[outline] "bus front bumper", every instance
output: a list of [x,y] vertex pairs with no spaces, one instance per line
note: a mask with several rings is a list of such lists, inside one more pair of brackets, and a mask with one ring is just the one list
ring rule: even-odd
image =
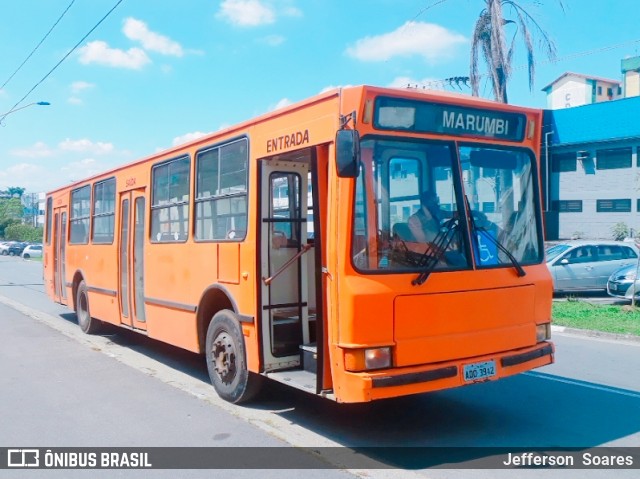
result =
[[338,393],[340,402],[361,402],[427,392],[496,380],[553,363],[554,359],[554,345],[550,342],[543,342],[531,347],[502,353],[469,358],[424,366],[388,369],[363,373],[347,373],[346,387]]

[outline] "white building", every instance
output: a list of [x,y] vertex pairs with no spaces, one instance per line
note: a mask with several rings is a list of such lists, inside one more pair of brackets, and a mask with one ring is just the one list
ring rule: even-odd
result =
[[579,106],[613,100],[623,98],[623,93],[622,82],[615,80],[569,72],[566,72],[541,90],[547,92],[547,108],[553,110]]

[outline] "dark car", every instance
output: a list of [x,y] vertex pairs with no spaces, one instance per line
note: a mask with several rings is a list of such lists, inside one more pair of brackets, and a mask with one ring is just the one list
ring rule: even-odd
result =
[[15,243],[11,245],[10,245],[7,250],[7,254],[11,256],[20,256],[27,245],[27,243]]

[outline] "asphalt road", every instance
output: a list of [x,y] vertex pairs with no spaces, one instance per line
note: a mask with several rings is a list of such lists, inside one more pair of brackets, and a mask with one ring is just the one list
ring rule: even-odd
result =
[[[107,337],[84,336],[75,323],[75,317],[67,309],[51,303],[42,291],[41,264],[0,257],[0,308],[0,317],[12,317],[9,307],[22,313],[10,321],[24,323],[18,331],[1,324],[12,345],[0,357],[2,379],[3,405],[5,411],[21,405],[26,412],[8,428],[0,428],[0,443],[11,444],[16,440],[26,447],[34,439],[47,446],[90,444],[128,445],[191,444],[268,445],[275,443],[317,448],[340,445],[356,448],[382,446],[388,450],[365,451],[369,458],[399,469],[366,471],[367,477],[414,476],[434,478],[466,478],[513,477],[513,470],[458,470],[466,462],[488,454],[482,447],[513,448],[640,446],[640,342],[611,341],[556,333],[556,364],[512,378],[448,391],[357,405],[340,405],[275,384],[268,385],[259,402],[246,407],[232,406],[218,399],[208,382],[206,370],[200,357],[126,331]],[[38,380],[8,382],[16,362],[25,351],[37,352],[30,367],[43,369]],[[602,470],[546,470],[543,477],[604,477]],[[637,477],[637,470],[607,471],[607,477]],[[414,454],[397,455],[399,445],[428,448]],[[440,447],[452,447],[461,452],[454,458],[436,455]],[[517,470],[517,477],[540,477],[540,470]],[[57,412],[53,419],[41,412],[42,408]],[[451,469],[428,468],[446,463]],[[86,363],[78,358],[86,354],[91,359]],[[112,425],[116,428],[110,432],[102,431]],[[192,437],[190,424],[196,424]],[[423,451],[432,451],[427,459]]]

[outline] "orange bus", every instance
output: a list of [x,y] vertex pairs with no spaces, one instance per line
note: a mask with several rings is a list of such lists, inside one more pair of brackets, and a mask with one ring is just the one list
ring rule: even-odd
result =
[[[80,328],[87,333],[97,333],[110,323],[205,356],[213,387],[223,399],[237,403],[251,399],[265,377],[340,402],[360,402],[426,392],[503,378],[554,362],[554,347],[550,340],[552,283],[544,262],[539,166],[542,111],[516,107],[466,96],[421,90],[358,86],[334,90],[48,193],[46,205],[44,269],[47,294],[76,311]],[[431,228],[430,236],[420,236],[415,227]]]

